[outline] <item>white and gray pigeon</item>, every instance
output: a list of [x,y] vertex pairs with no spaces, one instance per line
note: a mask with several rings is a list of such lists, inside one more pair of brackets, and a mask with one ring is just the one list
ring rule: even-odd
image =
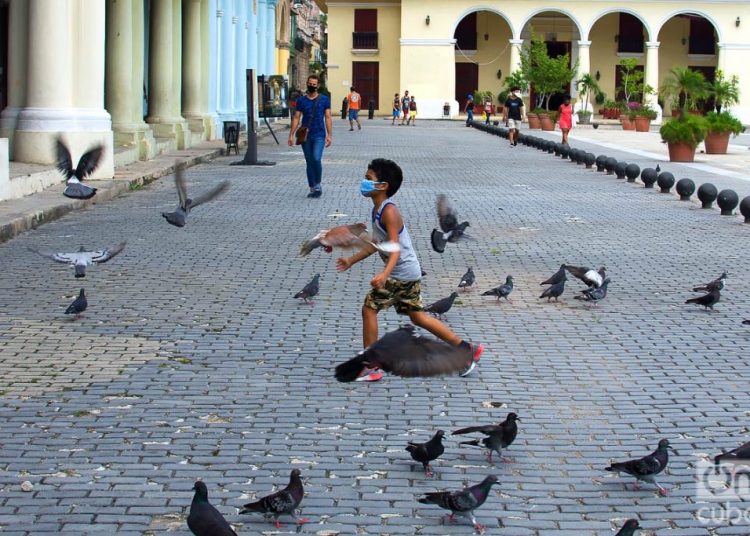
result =
[[104,150],[104,146],[100,144],[94,147],[82,155],[78,161],[78,165],[74,169],[72,158],[69,149],[59,137],[56,141],[56,147],[57,169],[62,173],[66,180],[66,187],[63,192],[63,195],[69,198],[83,200],[92,198],[96,193],[97,189],[84,184],[81,182],[95,171],[101,161]]
[[693,288],[693,292],[710,292],[714,290],[718,290],[719,291],[724,290],[727,277],[727,272],[723,272],[718,278],[706,284],[697,286]]
[[482,506],[486,501],[492,486],[498,483],[498,478],[494,475],[488,475],[481,483],[456,491],[446,491],[426,493],[424,497],[417,499],[421,504],[434,504],[446,510],[450,510],[451,514],[447,517],[450,522],[456,522],[455,518],[456,514],[462,515],[470,520],[478,533],[483,534],[486,529],[477,522],[473,511]]
[[589,287],[593,287],[597,288],[602,285],[606,276],[605,272],[606,268],[604,266],[600,267],[598,271],[588,267],[581,267],[569,265],[565,265],[565,268],[569,273],[583,282]]
[[447,198],[444,194],[439,194],[436,202],[440,229],[433,229],[431,236],[431,243],[434,250],[439,253],[443,252],[447,242],[455,242],[465,235],[465,229],[470,226],[468,221],[458,223],[458,214],[450,204]]
[[464,290],[468,290],[474,285],[476,278],[472,267],[469,267],[466,272],[462,277],[458,285],[459,288],[463,288]]
[[750,442],[747,442],[742,445],[728,452],[715,456],[714,461],[715,465],[717,466],[723,463],[739,464],[750,465]]
[[304,497],[304,490],[301,478],[301,471],[298,469],[292,469],[288,485],[283,489],[264,497],[257,501],[243,505],[240,514],[255,513],[272,514],[275,528],[280,528],[284,525],[278,519],[283,514],[291,515],[296,520],[297,524],[303,524],[309,521],[307,518],[302,518],[298,517],[296,512]]
[[195,492],[190,508],[190,510],[187,520],[188,527],[195,536],[237,536],[236,533],[219,511],[209,502],[207,488],[204,482],[197,480],[193,488]]
[[225,180],[193,199],[188,197],[183,175],[182,171],[182,167],[178,166],[175,171],[175,183],[178,195],[179,204],[175,210],[171,212],[163,212],[162,215],[167,221],[170,224],[177,227],[184,227],[187,222],[187,218],[192,209],[213,199],[223,193],[229,188],[230,182]]
[[498,302],[501,297],[506,299],[506,301],[510,301],[509,296],[512,292],[514,288],[514,281],[512,275],[507,275],[505,283],[490,290],[484,292],[481,296],[496,296]]
[[124,241],[111,248],[90,251],[81,246],[77,252],[48,254],[32,248],[27,248],[31,251],[59,263],[68,264],[74,267],[74,273],[76,278],[83,278],[86,274],[86,267],[94,265],[104,263],[115,257],[124,249],[126,242]]
[[657,483],[654,477],[666,469],[669,459],[669,450],[674,450],[667,439],[663,439],[659,441],[657,449],[650,454],[642,458],[621,462],[614,462],[604,470],[617,473],[624,472],[636,478],[636,483],[633,487],[633,490],[639,490],[640,488],[637,482],[642,481],[656,485],[661,495],[666,495],[668,490]]

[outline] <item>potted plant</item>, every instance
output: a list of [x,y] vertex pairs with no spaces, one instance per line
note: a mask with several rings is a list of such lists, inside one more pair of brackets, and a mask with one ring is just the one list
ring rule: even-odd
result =
[[576,112],[578,117],[578,122],[581,124],[590,124],[590,123],[592,112],[588,110],[581,109]]
[[576,84],[576,88],[579,93],[579,97],[582,101],[582,108],[577,113],[580,123],[584,124],[588,124],[590,120],[591,114],[589,110],[589,98],[592,93],[598,94],[600,91],[599,85],[595,79],[589,72],[580,77]]
[[620,105],[620,113],[619,118],[621,122],[623,130],[634,131],[636,127],[635,126],[635,122],[636,114],[635,110],[641,105],[636,102],[628,102],[625,104]]
[[612,119],[619,118],[620,112],[619,114],[619,109],[617,103],[612,100],[608,99],[604,101],[603,116],[606,119]]
[[710,96],[710,87],[701,72],[694,71],[686,67],[676,66],[671,69],[668,76],[665,80],[659,91],[661,96],[667,98],[671,99],[672,107],[676,104],[679,111],[678,116],[684,116],[688,110],[694,109],[697,102]]
[[527,117],[529,124],[529,129],[541,129],[541,123],[539,114],[547,111],[542,108],[535,108],[530,111],[532,112],[527,113]]
[[677,162],[693,162],[694,156],[697,145],[705,138],[708,128],[707,119],[689,114],[681,114],[678,118],[672,119],[664,123],[660,129],[660,133],[662,140],[666,142],[668,146],[670,161]]
[[710,86],[710,93],[714,100],[714,105],[717,112],[721,112],[723,106],[730,107],[739,103],[739,81],[737,76],[733,75],[730,79],[726,79],[722,70],[717,70],[714,81]]
[[730,135],[737,135],[745,131],[745,129],[740,121],[727,111],[718,113],[714,112],[709,112],[705,118],[707,125],[707,133],[705,139],[705,148],[707,154],[726,154],[729,142]]
[[649,132],[651,123],[654,120],[658,117],[658,112],[649,106],[650,105],[645,104],[639,106],[635,111],[635,130],[638,132]]
[[543,131],[552,131],[554,130],[558,115],[557,112],[544,110],[544,112],[539,114],[540,123]]

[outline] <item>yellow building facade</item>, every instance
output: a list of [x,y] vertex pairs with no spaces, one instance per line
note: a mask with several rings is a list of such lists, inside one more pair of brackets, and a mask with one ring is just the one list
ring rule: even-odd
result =
[[[618,92],[618,60],[635,57],[648,85],[658,88],[674,66],[685,66],[702,71],[710,80],[719,68],[727,76],[737,75],[740,83],[740,104],[731,109],[744,123],[750,123],[750,2],[717,0],[685,3],[665,0],[622,2],[594,0],[545,2],[536,0],[504,1],[439,0],[359,1],[318,0],[328,16],[328,83],[333,103],[341,102],[351,85],[355,85],[366,103],[374,99],[378,113],[389,115],[394,94],[407,90],[417,98],[420,117],[434,118],[443,117],[446,103],[451,117],[457,115],[463,106],[468,88],[499,94],[506,76],[520,68],[521,48],[534,32],[560,53],[569,52],[572,63],[578,65],[578,75],[589,73],[596,78],[607,97],[615,100]],[[656,94],[645,97],[656,108],[669,112],[670,103],[659,103]],[[574,79],[569,92],[576,96]]]

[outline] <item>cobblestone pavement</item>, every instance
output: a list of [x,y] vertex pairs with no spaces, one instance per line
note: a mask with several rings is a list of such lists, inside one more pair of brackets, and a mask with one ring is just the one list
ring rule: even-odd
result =
[[[222,198],[196,210],[183,230],[166,225],[159,213],[177,202],[170,178],[65,217],[0,246],[0,424],[0,535],[48,534],[189,535],[185,520],[195,478],[206,480],[210,498],[242,534],[389,535],[457,535],[474,533],[466,521],[443,526],[440,509],[415,502],[419,493],[477,482],[491,472],[502,482],[477,514],[490,535],[609,535],[629,517],[639,517],[647,535],[748,535],[749,527],[698,521],[697,463],[748,440],[748,329],[739,322],[750,317],[748,271],[750,227],[731,217],[581,167],[526,147],[508,148],[499,139],[452,122],[423,122],[404,129],[366,120],[362,132],[350,132],[336,120],[335,145],[325,153],[324,197],[308,200],[301,151],[263,141],[259,156],[279,162],[272,168],[228,167],[235,158],[222,158],[185,172],[191,193],[229,177],[233,188]],[[406,380],[389,377],[376,384],[341,385],[332,378],[332,367],[360,349],[359,309],[370,278],[382,265],[372,258],[344,274],[335,272],[334,258],[318,250],[303,260],[296,256],[301,241],[323,227],[368,219],[370,203],[358,194],[358,181],[371,157],[391,157],[403,165],[407,181],[394,200],[401,206],[425,270],[424,299],[429,302],[453,291],[468,265],[475,268],[479,289],[463,294],[447,321],[459,334],[488,345],[478,371],[468,378]],[[482,453],[448,438],[433,480],[426,479],[404,450],[407,440],[426,440],[433,432],[501,420],[511,410],[521,417],[519,438],[507,453],[515,462],[488,466]],[[302,510],[312,523],[276,530],[259,516],[237,515],[238,506],[287,482],[292,467],[301,468],[308,492]],[[612,281],[606,302],[591,310],[571,298],[581,285],[571,280],[560,304],[542,302],[540,283],[564,262],[607,268]],[[649,453],[660,438],[669,438],[677,451],[661,483],[672,491],[661,498],[650,485],[637,493],[603,470],[610,460]],[[74,280],[71,269],[36,256],[27,247],[56,251],[113,244],[128,239],[126,251],[109,263],[91,268],[85,280]],[[442,257],[429,249],[429,231],[435,226],[434,199],[444,191],[470,223],[471,240],[449,245]],[[713,279],[723,270],[731,271],[727,288],[714,315],[683,304],[692,285]],[[89,295],[89,309],[81,321],[72,322],[61,313],[82,285]],[[299,305],[291,296],[320,271],[322,291],[314,306]],[[512,304],[479,296],[509,274],[516,278]],[[402,321],[392,310],[381,317],[381,333]]]

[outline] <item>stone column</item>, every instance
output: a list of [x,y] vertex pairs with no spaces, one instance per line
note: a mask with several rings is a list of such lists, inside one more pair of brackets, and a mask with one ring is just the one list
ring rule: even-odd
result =
[[284,74],[282,73],[276,73],[276,6],[277,0],[266,0],[267,12],[267,18],[266,22],[267,26],[266,44],[267,42],[266,58],[265,62],[266,66],[266,74]]
[[[657,92],[659,85],[659,47],[660,43],[657,41],[646,41],[646,61],[644,77],[644,83],[651,86]],[[655,92],[645,96],[644,102],[658,112],[658,117],[652,122],[655,124],[661,124],[662,118],[662,110],[658,103],[658,96]]]
[[231,4],[228,0],[223,0],[222,4],[224,7],[221,14],[220,43],[219,42],[220,52],[219,63],[220,67],[219,74],[219,103],[218,112],[220,120],[234,120],[233,99],[235,78],[234,73],[235,47],[235,39],[234,34],[236,23],[233,23],[233,11]]
[[524,40],[522,39],[509,39],[510,46],[510,50],[509,73],[512,73],[521,69],[521,48],[523,44]]
[[174,56],[180,52],[181,44],[181,28],[175,26],[180,24],[180,20],[175,20],[175,15],[181,12],[180,0],[160,0],[151,3],[151,19],[149,54],[149,116],[147,120],[157,137],[174,139],[179,150],[190,146],[190,132],[186,121],[179,115],[181,92],[181,73],[178,69],[181,65]]
[[13,148],[18,115],[26,103],[27,60],[28,26],[28,0],[11,0],[8,25],[9,34],[8,39],[9,50],[8,55],[8,102],[7,106],[0,116],[0,137],[9,139],[9,153],[12,161],[14,153]]
[[[247,66],[247,49],[248,27],[246,16],[246,10],[241,5],[234,18],[236,20],[235,25],[236,38],[235,49],[234,89],[233,98],[233,109],[242,119],[246,114],[246,79],[245,70]],[[246,122],[241,119],[243,123]]]
[[257,74],[267,74],[267,67],[266,63],[267,59],[267,15],[268,11],[265,0],[258,0],[257,8],[258,12],[257,50]]
[[216,15],[217,7],[217,0],[203,0],[201,14],[202,44],[201,52],[202,74],[202,92],[205,109],[203,116],[204,132],[204,138],[210,140],[217,138],[217,123],[218,119],[216,115],[217,105],[217,69],[218,65],[217,50],[217,26],[218,20]]
[[[571,88],[571,94],[576,97],[578,93],[577,86],[577,82],[584,74],[590,74],[590,51],[591,41],[586,41],[580,40],[578,43],[577,53],[578,69],[577,73]],[[584,103],[577,103],[576,109],[581,109],[580,107]],[[590,98],[594,96],[589,95]]]
[[182,68],[182,116],[188,120],[191,132],[201,133],[201,138],[205,140],[203,122],[204,106],[202,90],[202,50],[203,44],[201,24],[201,0],[183,0]]

